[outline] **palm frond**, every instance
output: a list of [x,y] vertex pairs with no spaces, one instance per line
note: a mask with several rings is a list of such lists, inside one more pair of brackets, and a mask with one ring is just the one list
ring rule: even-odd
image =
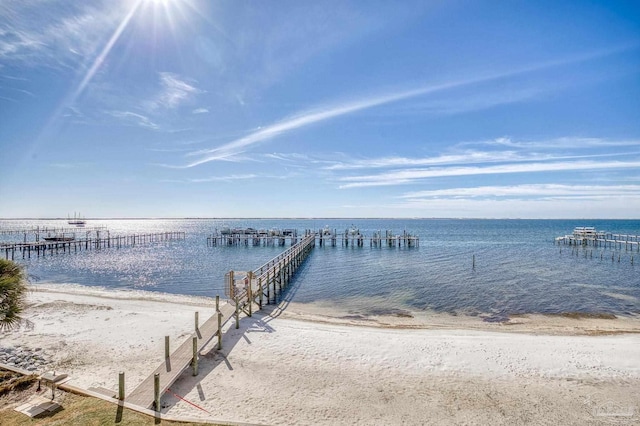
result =
[[25,308],[27,289],[27,276],[22,266],[12,261],[0,259],[0,330],[10,330],[20,325],[23,320],[21,315]]

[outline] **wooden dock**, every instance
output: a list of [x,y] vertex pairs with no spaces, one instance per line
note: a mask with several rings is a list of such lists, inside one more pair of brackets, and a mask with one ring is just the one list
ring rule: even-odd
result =
[[297,229],[269,229],[271,230],[248,228],[224,228],[219,230],[217,228],[212,234],[207,237],[207,244],[210,246],[238,246],[242,245],[247,246],[251,245],[254,246],[284,246],[287,244],[294,245],[299,241]]
[[568,235],[562,236],[555,238],[555,243],[560,244],[564,244],[574,246],[588,246],[597,247],[605,249],[608,248],[616,250],[635,251],[640,252],[640,235],[619,234],[605,231],[598,231],[594,228],[590,227],[579,227],[574,229],[573,233]]
[[0,230],[0,235],[23,235],[26,243],[27,238],[33,236],[37,242],[41,234],[52,234],[73,233],[81,231],[89,232],[104,231],[108,230],[106,226],[89,226],[91,227],[83,226],[69,226],[49,227],[45,226],[41,227],[39,226],[26,229],[4,229]]
[[[216,336],[221,336],[221,329],[228,320],[232,318],[236,310],[232,304],[225,304],[213,315],[200,326],[196,327],[195,333],[168,356],[165,352],[165,360],[155,369],[153,373],[135,388],[126,398],[126,402],[145,408],[155,408],[158,412],[160,407],[155,407],[157,396],[163,395],[166,391],[188,367],[192,366],[193,372],[197,375],[197,357],[194,358],[194,353],[198,353]],[[157,388],[154,381],[158,381]]]
[[174,240],[180,240],[185,238],[185,232],[171,232],[127,235],[121,236],[111,236],[107,230],[106,235],[98,233],[95,237],[81,238],[77,239],[73,236],[68,234],[57,234],[57,240],[43,240],[34,242],[0,243],[0,253],[4,253],[5,259],[15,260],[16,254],[24,259],[43,256],[68,253],[76,253],[80,251],[105,249],[112,248],[133,247],[137,245],[164,242]]
[[[217,303],[216,312],[199,327],[198,316],[196,312],[195,332],[171,354],[168,349],[168,337],[165,341],[165,360],[141,383],[125,398],[126,402],[145,408],[153,408],[159,412],[161,408],[161,397],[189,366],[194,376],[198,374],[198,354],[213,338],[217,337],[217,349],[222,349],[222,328],[233,316],[238,329],[240,311],[251,317],[255,303],[261,308],[265,297],[269,304],[272,285],[275,300],[276,291],[283,291],[299,267],[315,245],[315,234],[308,234],[302,240],[256,270],[243,273],[231,271],[226,274],[226,292],[230,302],[221,306]],[[120,394],[124,393],[124,380],[121,380]]]
[[[333,229],[324,228],[317,231],[307,230],[303,231],[305,236],[313,234],[320,246],[329,245],[335,247],[339,245],[346,247],[363,247],[367,244],[371,247],[419,247],[419,237],[405,231],[401,234],[394,234],[392,230],[376,231],[371,236],[361,233],[358,228],[345,229],[343,233]],[[207,237],[207,245],[212,247],[221,246],[237,246],[241,245],[248,246],[284,246],[288,244],[293,245],[299,242],[298,231],[294,229],[284,229],[258,230],[251,228],[244,229],[231,229],[217,230]]]
[[341,246],[363,247],[368,243],[370,247],[419,247],[419,237],[405,231],[401,234],[395,234],[390,230],[383,231],[379,230],[375,232],[370,236],[362,233],[356,228],[347,229],[343,232],[339,232],[335,229],[331,230],[326,228],[320,230],[315,234],[320,246],[329,245],[336,247],[340,242]]

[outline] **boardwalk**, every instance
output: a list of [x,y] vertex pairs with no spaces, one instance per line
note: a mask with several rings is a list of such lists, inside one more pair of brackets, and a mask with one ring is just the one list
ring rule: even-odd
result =
[[197,338],[197,352],[201,351],[212,339],[218,335],[218,332],[233,315],[236,310],[234,306],[230,304],[225,304],[220,309],[221,317],[216,313],[203,323],[194,334],[181,345],[167,358],[154,371],[150,376],[146,379],[125,398],[127,402],[146,408],[150,408],[154,405],[155,397],[155,390],[154,383],[155,375],[159,374],[159,394],[162,395],[192,363],[193,357],[193,337]]
[[161,408],[156,402],[189,366],[193,366],[193,374],[197,376],[197,364],[198,354],[214,337],[218,337],[218,350],[221,344],[223,326],[234,316],[236,317],[236,328],[238,328],[239,313],[242,311],[251,317],[254,303],[262,308],[263,296],[267,295],[267,302],[269,304],[270,284],[273,285],[274,298],[276,291],[276,283],[281,292],[293,276],[297,268],[305,259],[315,244],[315,238],[314,234],[308,234],[298,243],[256,270],[245,273],[235,273],[231,271],[226,275],[227,285],[226,293],[230,298],[230,303],[221,306],[217,312],[207,320],[184,342],[159,365],[150,376],[146,379],[125,398],[127,402],[146,408],[154,407],[158,412]]

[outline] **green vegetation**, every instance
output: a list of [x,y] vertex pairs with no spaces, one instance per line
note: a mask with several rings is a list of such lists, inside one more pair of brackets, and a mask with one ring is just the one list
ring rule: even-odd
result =
[[21,314],[24,310],[27,287],[27,277],[23,267],[12,261],[0,259],[0,329],[5,330],[14,328],[22,322]]

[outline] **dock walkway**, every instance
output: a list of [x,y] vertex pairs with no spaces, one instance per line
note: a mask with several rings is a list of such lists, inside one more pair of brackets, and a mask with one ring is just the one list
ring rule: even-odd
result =
[[22,259],[51,255],[55,254],[74,253],[84,250],[129,247],[133,247],[137,245],[154,243],[185,239],[185,232],[169,232],[115,236],[111,236],[107,231],[107,236],[100,236],[76,239],[74,235],[62,234],[52,240],[41,240],[36,242],[0,243],[0,256],[3,252],[5,259],[15,260],[16,254],[21,255]]
[[196,331],[170,355],[166,343],[165,348],[165,360],[137,387],[125,398],[126,402],[146,408],[153,408],[157,411],[161,410],[160,398],[188,367],[192,367],[194,376],[198,374],[198,354],[214,337],[218,337],[217,349],[221,349],[222,341],[222,328],[234,315],[237,329],[241,310],[251,317],[254,304],[261,308],[263,303],[263,297],[267,294],[267,304],[270,300],[270,285],[273,286],[274,298],[276,293],[276,283],[280,292],[284,289],[315,244],[315,235],[307,234],[302,240],[256,270],[243,273],[229,272],[226,276],[227,287],[225,291],[230,299],[228,303],[220,306],[218,302],[216,312],[200,326],[196,325]]
[[194,337],[196,340],[196,352],[200,352],[214,337],[218,336],[219,331],[233,315],[236,310],[234,306],[230,304],[226,304],[219,308],[220,315],[217,313],[213,315],[201,325],[193,335],[179,346],[176,350],[157,367],[152,374],[148,377],[126,397],[127,402],[146,408],[150,408],[154,405],[155,399],[155,386],[154,382],[157,374],[159,377],[159,395],[163,395],[166,391],[189,366],[193,367]]

